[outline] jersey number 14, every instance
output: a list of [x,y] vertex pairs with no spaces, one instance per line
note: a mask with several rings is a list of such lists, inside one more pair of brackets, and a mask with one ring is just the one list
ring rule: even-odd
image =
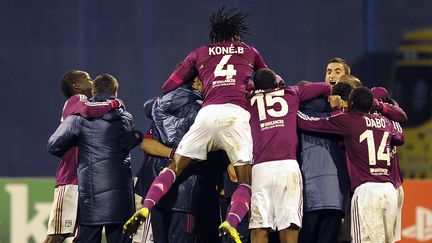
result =
[[364,141],[366,138],[368,149],[369,165],[376,165],[376,160],[387,161],[387,165],[390,166],[390,153],[389,148],[386,147],[386,143],[388,138],[389,132],[384,132],[383,136],[382,138],[377,152],[375,154],[375,144],[374,135],[373,131],[368,129],[360,135],[359,140],[360,143]]

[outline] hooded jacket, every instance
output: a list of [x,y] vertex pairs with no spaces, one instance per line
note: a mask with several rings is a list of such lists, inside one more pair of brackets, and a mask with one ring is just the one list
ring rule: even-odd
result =
[[[334,209],[344,211],[349,198],[350,184],[346,161],[346,156],[344,150],[339,146],[342,139],[338,136],[328,134],[305,131],[300,131],[299,159],[303,176],[304,188],[304,212],[325,209]],[[299,110],[309,116],[316,117],[326,117],[331,115],[332,110],[325,97],[320,97],[309,101],[301,103]]]
[[[48,151],[56,156],[60,156],[71,147],[78,144],[78,182],[79,194],[78,203],[79,205],[77,222],[82,225],[93,225],[122,224],[133,214],[134,210],[132,177],[129,151],[125,151],[121,145],[121,141],[128,131],[133,129],[132,115],[121,108],[112,111],[105,115],[101,118],[89,120],[79,116],[73,115],[68,117],[58,128],[50,138],[48,144]],[[98,94],[89,101],[96,102],[102,102],[116,97],[106,94]]]
[[[169,147],[177,147],[182,138],[192,125],[201,106],[202,96],[198,91],[182,86],[159,98],[157,98],[147,101],[144,107],[145,111],[153,121],[151,132],[154,138]],[[216,185],[217,169],[218,163],[214,161],[194,161],[176,180],[168,192],[157,205],[161,208],[190,213],[198,213],[200,204],[204,206],[206,200],[217,200],[217,195],[215,191]],[[152,182],[162,169],[168,166],[170,162],[169,158],[157,157],[146,154],[143,164],[138,174],[138,180],[135,187],[136,193],[142,196],[145,196]]]

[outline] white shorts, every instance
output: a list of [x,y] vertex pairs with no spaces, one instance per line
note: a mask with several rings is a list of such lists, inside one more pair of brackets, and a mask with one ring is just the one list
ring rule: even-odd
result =
[[209,105],[202,108],[198,113],[195,121],[181,141],[176,151],[177,154],[199,160],[206,160],[208,151],[225,150],[233,166],[251,164],[252,158],[252,138],[250,124],[249,126],[250,114],[246,110],[236,105],[230,104],[218,104],[216,105]]
[[54,191],[54,200],[52,205],[48,223],[48,228],[47,235],[58,234],[68,234],[72,237],[75,233],[78,202],[78,185],[66,184],[68,185],[61,185],[56,187]]
[[367,182],[357,187],[354,192],[351,207],[352,224],[351,231],[353,243],[367,242],[376,243],[380,243],[395,242],[395,236],[398,213],[398,198],[397,191],[391,183],[385,183]]
[[262,163],[252,166],[252,187],[251,210],[251,216],[249,226],[250,229],[259,228],[269,228],[279,231],[288,228],[292,223],[300,227],[303,214],[302,177],[297,160],[281,160]]

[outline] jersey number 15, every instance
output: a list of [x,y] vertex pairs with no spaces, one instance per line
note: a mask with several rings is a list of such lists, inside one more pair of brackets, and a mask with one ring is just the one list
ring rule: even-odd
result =
[[[250,101],[252,106],[253,106],[256,102],[260,121],[264,120],[267,118],[267,114],[272,117],[282,117],[288,114],[288,106],[287,101],[283,98],[284,92],[284,90],[279,90],[270,93],[264,94],[258,94],[252,97]],[[273,106],[278,103],[279,103],[281,107],[278,111],[273,108]]]

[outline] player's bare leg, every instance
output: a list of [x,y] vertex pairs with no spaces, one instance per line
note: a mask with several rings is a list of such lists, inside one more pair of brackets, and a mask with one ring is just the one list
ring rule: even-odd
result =
[[252,166],[250,164],[246,165],[235,166],[236,175],[238,180],[239,186],[234,193],[231,200],[231,204],[226,220],[220,225],[219,230],[220,236],[228,239],[232,242],[241,243],[240,237],[236,229],[237,224],[238,224],[248,211],[250,202],[251,192],[250,186],[251,184],[251,172]]
[[239,184],[244,184],[251,185],[252,166],[251,164],[247,164],[247,165],[234,166],[234,167],[238,181]]
[[184,171],[184,169],[188,167],[192,160],[191,158],[175,154],[172,162],[168,167],[170,169],[174,171],[177,177],[178,176]]
[[254,243],[268,243],[268,239],[269,235],[268,230],[263,228],[256,228],[251,230],[251,242]]
[[178,175],[180,175],[184,170],[191,163],[191,158],[182,156],[175,154],[172,163],[160,173],[158,177],[156,177],[151,186],[144,201],[142,208],[135,212],[133,216],[124,224],[123,229],[123,233],[131,237],[135,234],[139,227],[148,217],[150,210],[159,202],[160,198],[166,194]]
[[298,236],[300,228],[298,226],[291,224],[291,226],[289,228],[279,231],[280,242],[283,243],[297,243],[298,241]]

